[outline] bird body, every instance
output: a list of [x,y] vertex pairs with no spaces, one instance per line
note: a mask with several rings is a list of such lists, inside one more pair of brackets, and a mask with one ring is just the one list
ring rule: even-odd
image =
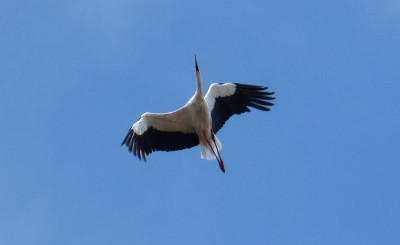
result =
[[[221,150],[222,146],[218,139],[212,132],[211,125],[211,115],[209,111],[205,100],[202,93],[196,93],[188,103],[188,107],[191,113],[193,122],[193,126],[194,130],[198,136],[201,149],[201,158],[211,160],[217,158],[215,152]],[[215,144],[209,144],[215,140]]]
[[144,113],[137,122],[132,125],[122,143],[122,146],[127,145],[130,151],[135,155],[146,160],[146,156],[156,150],[167,151],[179,150],[192,147],[199,144],[201,149],[201,158],[210,160],[216,158],[221,169],[225,173],[224,164],[219,152],[223,146],[215,135],[215,134],[232,115],[250,111],[248,106],[266,111],[271,110],[266,106],[272,106],[273,104],[266,100],[272,100],[275,98],[270,96],[274,92],[265,92],[266,87],[234,83],[219,84],[213,83],[205,96],[203,95],[201,74],[198,65],[197,60],[195,55],[195,69],[197,81],[197,90],[185,106],[175,111],[168,113]]

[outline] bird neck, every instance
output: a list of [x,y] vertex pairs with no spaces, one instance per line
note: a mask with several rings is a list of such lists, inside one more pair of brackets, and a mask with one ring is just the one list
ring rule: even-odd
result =
[[197,86],[197,93],[203,94],[202,83],[201,75],[200,72],[196,72]]

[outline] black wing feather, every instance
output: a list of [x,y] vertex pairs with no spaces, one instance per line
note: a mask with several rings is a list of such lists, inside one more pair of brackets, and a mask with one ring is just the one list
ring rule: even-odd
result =
[[140,159],[143,158],[146,162],[146,156],[150,154],[154,151],[173,151],[180,150],[193,147],[199,144],[198,134],[194,133],[170,132],[157,130],[150,126],[142,135],[137,135],[131,128],[128,132],[121,145],[122,146],[126,145],[131,152]]
[[274,100],[275,98],[271,96],[275,92],[267,92],[268,87],[253,85],[235,83],[236,87],[235,93],[231,96],[219,97],[215,98],[215,103],[211,113],[212,121],[212,128],[214,133],[216,133],[222,128],[225,123],[231,116],[235,114],[239,114],[250,111],[249,107],[253,107],[257,109],[269,112],[270,108],[266,106],[271,106],[275,105],[267,100]]

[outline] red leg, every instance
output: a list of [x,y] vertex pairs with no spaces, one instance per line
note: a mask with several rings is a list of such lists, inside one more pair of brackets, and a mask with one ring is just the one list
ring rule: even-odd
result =
[[217,145],[216,144],[215,137],[213,132],[211,132],[212,138],[213,141],[217,151],[219,158],[219,163],[221,171],[225,173],[225,170],[223,161],[218,149]]
[[[218,157],[213,148],[210,142],[207,138],[205,134],[203,133],[206,140],[208,144],[216,158],[219,164],[221,171],[225,173],[225,170],[222,159],[219,157]],[[218,148],[216,146],[216,148],[218,152]],[[214,139],[214,143],[215,145],[215,141]],[[219,153],[218,154],[219,156]]]
[[217,159],[219,161],[218,157],[213,149],[211,144],[207,138],[205,134],[204,135],[204,136],[213,153]]

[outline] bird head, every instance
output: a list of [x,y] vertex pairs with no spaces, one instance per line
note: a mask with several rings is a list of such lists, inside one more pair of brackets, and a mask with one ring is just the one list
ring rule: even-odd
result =
[[195,55],[195,71],[198,72],[199,72],[199,67],[198,66],[196,54]]

